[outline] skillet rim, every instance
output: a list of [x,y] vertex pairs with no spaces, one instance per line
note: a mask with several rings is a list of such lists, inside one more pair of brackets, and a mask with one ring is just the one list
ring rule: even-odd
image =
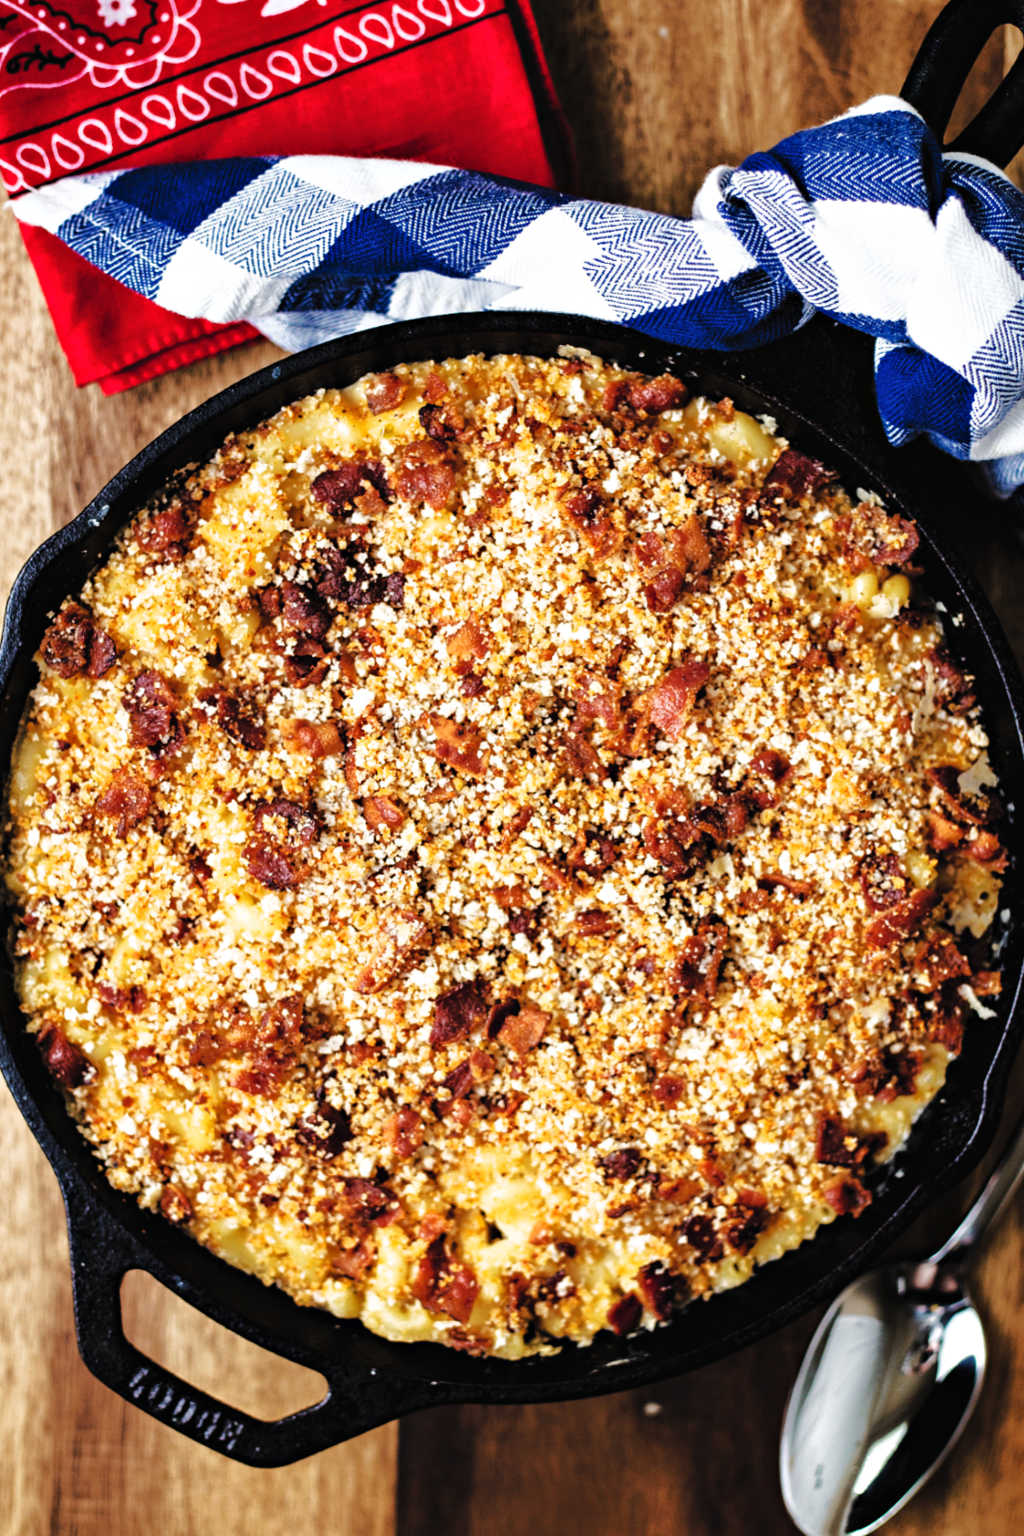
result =
[[[72,1232],[95,1229],[127,1255],[123,1268],[143,1267],[214,1320],[276,1352],[319,1368],[378,1399],[370,1417],[333,1437],[336,1441],[397,1413],[439,1401],[526,1402],[586,1396],[654,1382],[721,1357],[769,1333],[841,1288],[935,1196],[976,1163],[995,1134],[1007,1073],[1024,1025],[1021,1004],[1024,956],[1015,952],[996,1041],[979,1079],[965,1094],[959,1077],[933,1102],[879,1185],[885,1192],[854,1230],[851,1222],[830,1224],[790,1254],[767,1265],[735,1292],[722,1293],[705,1303],[732,1323],[686,1348],[671,1347],[691,1308],[671,1325],[633,1340],[611,1340],[519,1362],[472,1360],[436,1345],[396,1344],[295,1302],[210,1254],[192,1239],[113,1190],[24,1038],[14,1039],[21,1013],[1,997],[0,1068],[65,1192]],[[933,530],[931,517],[900,483],[889,449],[860,397],[846,413],[847,428],[861,419],[863,441],[845,442],[840,428],[812,416],[799,396],[803,389],[819,405],[821,346],[853,360],[847,373],[832,367],[837,397],[857,390],[866,361],[853,356],[858,337],[817,319],[794,338],[745,354],[706,353],[675,347],[615,323],[547,312],[490,311],[483,314],[440,316],[359,332],[283,359],[230,385],[175,422],[123,467],[81,513],[31,554],[11,589],[0,647],[0,689],[6,695],[39,639],[41,591],[74,591],[84,576],[55,580],[88,549],[107,549],[122,524],[176,465],[201,459],[244,421],[250,426],[313,388],[309,374],[337,367],[339,383],[415,357],[501,351],[554,355],[560,345],[583,346],[636,367],[667,368],[710,382],[709,393],[756,396],[755,407],[798,423],[798,445],[824,451],[846,485],[867,483],[918,521],[933,564],[968,617],[964,628],[989,663],[990,687],[1008,708],[1011,734],[1007,750],[1024,782],[1024,681],[991,608],[960,560]],[[904,1164],[911,1148],[939,1113],[948,1153],[940,1168],[908,1180]],[[815,1269],[810,1253],[826,1264],[771,1301],[783,1277]],[[5,771],[14,728],[5,719],[0,735],[0,755]],[[87,1258],[80,1240],[75,1245],[76,1286]],[[845,1224],[846,1242],[820,1242]],[[1024,938],[1023,908],[1009,948]],[[407,1390],[382,1394],[380,1376]],[[6,965],[0,986],[10,991]]]

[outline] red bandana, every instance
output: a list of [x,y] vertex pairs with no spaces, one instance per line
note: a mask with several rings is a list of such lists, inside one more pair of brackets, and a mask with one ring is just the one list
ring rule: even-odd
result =
[[[527,0],[378,0],[360,5],[328,0],[0,0],[0,176],[12,194],[68,174],[188,159],[260,154],[330,153],[386,156],[449,164],[548,185],[564,176],[569,154],[567,137]],[[256,335],[247,324],[217,325],[174,315],[104,276],[41,229],[21,229],[76,380],[114,392]]]

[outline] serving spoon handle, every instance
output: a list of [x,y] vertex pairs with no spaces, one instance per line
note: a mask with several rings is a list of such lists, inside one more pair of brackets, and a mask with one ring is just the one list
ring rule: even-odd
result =
[[964,1262],[1002,1214],[1024,1178],[1024,1117],[1022,1117],[1010,1141],[982,1189],[955,1229],[926,1262],[935,1265]]

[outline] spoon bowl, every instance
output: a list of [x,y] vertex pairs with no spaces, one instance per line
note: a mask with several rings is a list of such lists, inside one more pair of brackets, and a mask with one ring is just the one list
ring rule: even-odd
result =
[[902,1263],[871,1272],[850,1285],[830,1307],[809,1346],[786,1408],[780,1459],[782,1491],[790,1515],[804,1536],[861,1536],[876,1529],[905,1504],[939,1466],[960,1435],[974,1407],[985,1374],[986,1352],[984,1329],[956,1264],[931,1261]]

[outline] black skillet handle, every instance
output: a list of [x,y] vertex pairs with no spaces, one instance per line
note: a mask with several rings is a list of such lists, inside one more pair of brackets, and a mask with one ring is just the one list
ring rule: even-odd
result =
[[120,1294],[122,1278],[130,1269],[149,1269],[145,1254],[134,1246],[108,1214],[72,1189],[66,1193],[76,1332],[80,1354],[89,1371],[122,1398],[183,1435],[234,1460],[253,1466],[283,1466],[339,1443],[436,1399],[427,1384],[385,1379],[369,1372],[346,1374],[327,1364],[317,1366],[328,1379],[328,1392],[320,1402],[282,1419],[267,1421],[237,1409],[196,1388],[147,1357],[124,1336]]
[[[949,0],[922,42],[900,94],[917,109],[941,142],[954,107],[974,63],[996,27],[1011,23],[1024,32],[1024,0]],[[1024,143],[1024,57],[1022,53],[991,98],[948,149],[979,155],[1002,167],[1008,164]]]

